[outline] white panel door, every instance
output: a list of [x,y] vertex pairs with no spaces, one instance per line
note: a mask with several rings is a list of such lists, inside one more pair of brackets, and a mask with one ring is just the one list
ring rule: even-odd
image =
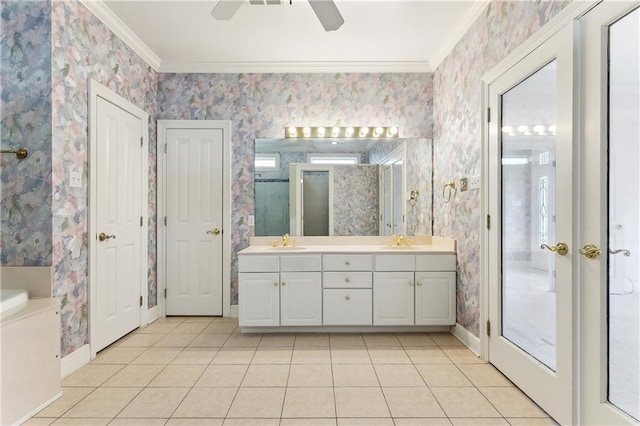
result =
[[146,194],[141,194],[142,172],[141,120],[102,98],[98,98],[97,105],[97,189],[96,202],[97,234],[93,237],[98,239],[96,259],[97,280],[95,300],[97,330],[93,334],[92,350],[100,350],[140,325],[141,303],[140,285],[142,270],[141,266],[142,222],[142,204],[146,199]]
[[281,325],[288,325],[292,326],[303,325],[322,325],[322,272],[290,272],[281,274],[280,304],[281,306]]
[[375,272],[373,286],[373,325],[414,325],[414,272],[402,272]]
[[222,315],[222,265],[223,243],[222,235],[223,175],[223,129],[210,129],[168,128],[166,132],[166,214],[167,235],[166,246],[167,260],[166,264],[167,284],[166,315]]

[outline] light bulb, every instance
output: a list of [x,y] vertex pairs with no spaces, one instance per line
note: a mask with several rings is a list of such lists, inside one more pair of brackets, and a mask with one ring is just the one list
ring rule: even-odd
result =
[[325,135],[325,129],[324,127],[320,127],[317,129],[317,133],[318,137],[324,137]]
[[551,134],[556,135],[557,129],[556,125],[551,125],[547,127],[549,128],[548,129]]
[[304,127],[303,132],[304,137],[309,138],[311,134],[311,129],[308,127]]
[[383,128],[381,127],[376,127],[373,134],[374,137],[380,137],[380,136],[383,132]]
[[518,126],[517,130],[525,135],[531,135],[529,127],[525,125],[521,125],[519,126]]
[[397,134],[398,130],[396,127],[393,127],[389,128],[387,133],[388,137],[393,137]]
[[340,128],[338,127],[333,127],[332,130],[332,134],[331,132],[332,137],[338,137],[340,133]]
[[361,127],[359,132],[359,136],[362,137],[366,137],[369,131],[370,130],[366,127]]
[[533,131],[535,132],[539,135],[544,135],[546,134],[545,130],[546,130],[545,126],[541,125],[537,125],[533,127]]
[[292,137],[296,136],[297,131],[295,127],[292,126],[288,128],[288,133],[290,137]]
[[353,127],[348,127],[345,132],[345,136],[347,137],[351,137],[352,136],[354,131]]

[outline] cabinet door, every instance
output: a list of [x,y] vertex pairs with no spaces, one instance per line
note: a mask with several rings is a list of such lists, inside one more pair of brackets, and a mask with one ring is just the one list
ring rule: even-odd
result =
[[322,325],[322,281],[320,272],[304,272],[302,273],[281,273],[281,280],[280,296],[281,300],[281,310],[280,315],[281,325],[289,325],[293,326],[304,325]]
[[415,323],[418,325],[455,325],[456,321],[456,300],[455,296],[456,284],[456,272],[416,272],[415,303]]
[[279,292],[279,273],[239,273],[239,326],[279,326],[280,301]]
[[374,325],[414,325],[414,272],[374,272],[373,297],[374,302],[373,309],[373,317]]

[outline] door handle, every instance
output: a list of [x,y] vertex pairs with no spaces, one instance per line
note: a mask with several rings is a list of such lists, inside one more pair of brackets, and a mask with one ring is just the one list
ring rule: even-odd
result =
[[589,259],[594,259],[598,257],[601,253],[601,251],[598,247],[593,244],[587,244],[578,250],[579,254],[583,255]]
[[209,230],[205,232],[208,234],[218,235],[220,234],[220,230],[217,228],[212,229],[214,230]]
[[564,243],[560,242],[553,246],[550,246],[546,244],[541,244],[540,247],[542,249],[547,249],[553,252],[557,252],[559,255],[563,256],[567,254],[568,252],[568,246]]
[[103,232],[98,235],[99,242],[100,241],[104,241],[110,239],[114,239],[117,237],[114,235],[109,235]]
[[630,257],[631,254],[629,250],[625,249],[623,249],[611,250],[610,248],[609,252],[611,255],[615,255],[622,252],[625,257]]

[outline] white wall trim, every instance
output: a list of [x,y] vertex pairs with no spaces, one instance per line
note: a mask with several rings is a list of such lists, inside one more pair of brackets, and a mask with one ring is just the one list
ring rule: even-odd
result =
[[479,338],[472,333],[466,329],[460,324],[456,322],[456,326],[451,327],[451,334],[455,336],[459,340],[466,346],[475,354],[479,356],[481,355],[481,343]]
[[75,351],[67,355],[60,360],[61,374],[61,378],[65,378],[77,370],[90,362],[91,358],[90,344],[86,344]]
[[[97,329],[96,324],[95,312],[97,312],[96,299],[93,295],[97,294],[97,277],[96,264],[97,242],[95,236],[97,232],[97,195],[98,191],[97,178],[97,133],[96,125],[97,121],[97,104],[99,97],[115,105],[140,119],[142,140],[141,167],[141,194],[146,197],[149,192],[148,176],[149,150],[149,114],[143,110],[94,80],[89,80],[89,117],[88,124],[89,130],[88,159],[89,171],[88,192],[90,201],[88,214],[89,218],[88,230],[89,252],[89,344],[93,341],[93,332]],[[139,326],[145,324],[148,317],[148,229],[149,206],[146,198],[142,201],[141,214],[144,219],[141,229],[141,257],[140,290],[142,298],[142,306],[140,311]],[[95,358],[97,350],[91,345],[91,359]]]
[[230,308],[230,317],[233,318],[239,318],[239,305],[235,304],[237,305],[231,305]]
[[228,318],[231,314],[231,253],[233,249],[231,245],[231,207],[232,203],[231,192],[232,179],[231,168],[232,155],[231,150],[231,120],[157,120],[157,150],[158,154],[157,167],[157,299],[158,317],[166,317],[166,300],[164,296],[166,287],[166,228],[164,224],[164,218],[167,214],[166,197],[166,157],[164,149],[166,142],[166,131],[173,128],[210,129],[223,129],[223,204],[222,209],[223,223],[222,227],[223,249],[222,269],[223,305],[223,316]]
[[158,319],[158,313],[159,309],[156,301],[156,306],[149,308],[146,312],[146,317],[144,322],[143,325],[147,325],[153,322]]
[[80,0],[81,3],[97,18],[105,25],[156,71],[159,70],[161,61],[159,57],[128,27],[100,0]]
[[429,63],[434,71],[454,48],[484,11],[491,0],[479,0],[474,2],[465,15],[451,28],[447,31],[446,35],[439,45],[434,50],[429,59]]

